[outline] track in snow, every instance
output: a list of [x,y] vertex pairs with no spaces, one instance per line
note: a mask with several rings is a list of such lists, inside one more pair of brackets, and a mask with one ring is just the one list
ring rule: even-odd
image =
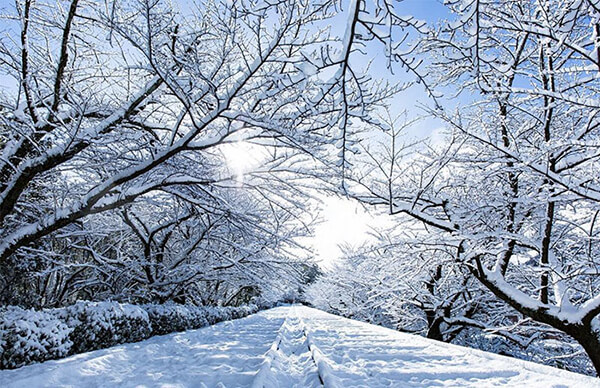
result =
[[270,350],[266,353],[266,359],[258,373],[252,385],[253,388],[286,387],[323,387],[323,380],[319,373],[317,364],[313,358],[303,322],[296,313],[296,309],[292,309],[279,330],[278,335]]
[[505,386],[550,387],[600,387],[600,380],[536,364],[462,347],[450,345],[335,316],[303,306],[287,306],[269,310],[238,320],[220,323],[210,327],[157,337],[139,343],[123,345],[13,370],[0,371],[0,387],[210,387],[286,387],[344,387],[430,387],[434,386],[473,387]]

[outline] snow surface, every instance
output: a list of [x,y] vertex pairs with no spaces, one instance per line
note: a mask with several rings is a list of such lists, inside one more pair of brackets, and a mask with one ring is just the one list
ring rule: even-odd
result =
[[221,323],[201,329],[155,337],[142,342],[118,346],[12,370],[0,370],[0,387],[110,387],[115,386],[138,387],[302,387],[358,387],[430,387],[434,386],[473,387],[503,386],[538,387],[600,387],[599,379],[463,347],[450,345],[360,322],[339,317],[303,306],[284,306],[261,312],[245,318]]

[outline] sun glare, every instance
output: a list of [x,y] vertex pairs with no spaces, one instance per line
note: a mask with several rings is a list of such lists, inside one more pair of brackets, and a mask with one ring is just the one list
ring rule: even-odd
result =
[[321,216],[324,221],[315,228],[315,237],[313,243],[319,263],[323,268],[330,268],[342,257],[342,252],[340,246],[344,244],[359,245],[373,239],[368,232],[372,226],[379,221],[368,213],[358,204],[350,200],[343,199],[336,197],[324,197],[322,204],[322,211]]
[[223,145],[222,152],[225,158],[229,171],[235,176],[237,180],[242,180],[244,175],[259,164],[256,147],[248,143],[242,141]]

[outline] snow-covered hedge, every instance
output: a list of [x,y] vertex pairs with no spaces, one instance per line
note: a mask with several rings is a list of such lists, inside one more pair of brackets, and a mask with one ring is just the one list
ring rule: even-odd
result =
[[63,357],[69,354],[72,344],[69,336],[73,329],[53,315],[43,311],[26,310],[18,307],[12,306],[0,309],[0,369],[14,368],[31,363]]
[[143,307],[147,312],[151,323],[152,331],[152,335],[159,335],[207,326],[208,322],[205,316],[203,308],[199,307],[185,306],[173,304],[166,304],[164,305],[144,305]]
[[72,354],[104,348],[123,343],[140,341],[149,337],[151,333],[151,325],[147,312],[139,306],[114,302],[80,302],[62,309],[57,309],[56,314],[73,329],[70,336],[73,345],[71,349]]
[[93,302],[81,301],[68,307],[38,311],[11,306],[0,309],[0,369],[15,368],[32,363],[59,358],[69,355],[108,347],[119,344],[139,341],[157,335],[198,328],[222,321],[244,317],[259,310],[258,306],[224,307],[187,306],[174,304],[156,305],[150,304],[139,306],[114,302]]
[[143,305],[142,307],[147,311],[150,321],[152,329],[152,335],[158,335],[198,328],[219,322],[244,317],[259,310],[258,306],[224,307],[194,306],[185,306],[173,304],[165,304],[163,305]]

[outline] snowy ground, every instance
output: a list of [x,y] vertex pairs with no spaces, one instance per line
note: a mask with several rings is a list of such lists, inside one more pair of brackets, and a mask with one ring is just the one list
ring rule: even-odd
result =
[[171,387],[365,387],[430,387],[434,386],[473,387],[501,386],[528,387],[600,387],[600,380],[536,364],[461,347],[449,345],[355,321],[342,318],[302,306],[276,308],[241,319],[197,330],[157,337],[138,343],[125,345],[74,356],[66,359],[28,366],[15,370],[0,371],[0,387],[110,387],[115,386],[138,387],[150,386]]

